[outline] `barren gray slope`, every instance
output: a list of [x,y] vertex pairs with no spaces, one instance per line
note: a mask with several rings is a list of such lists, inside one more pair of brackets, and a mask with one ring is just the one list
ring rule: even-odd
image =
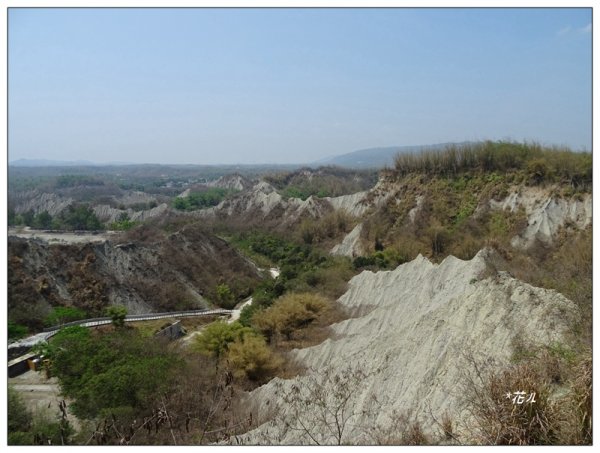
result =
[[[472,261],[463,261],[450,256],[437,266],[421,256],[391,271],[374,273],[366,271],[353,278],[340,301],[355,317],[334,325],[332,338],[315,347],[294,351],[293,355],[318,376],[325,368],[344,369],[350,364],[361,367],[368,376],[350,399],[354,413],[368,408],[370,399],[374,395],[381,403],[373,419],[357,416],[343,441],[351,443],[373,443],[363,428],[376,426],[384,430],[389,427],[391,412],[405,413],[411,411],[420,418],[426,429],[436,428],[429,414],[440,418],[445,411],[449,412],[455,421],[466,421],[467,416],[461,403],[460,382],[471,366],[465,358],[466,353],[481,359],[493,358],[500,364],[507,363],[511,354],[511,340],[518,334],[537,343],[546,344],[563,338],[569,322],[579,317],[576,306],[557,292],[533,287],[503,273],[483,279],[488,251],[483,249]],[[286,428],[285,424],[295,422],[280,413],[271,424],[266,424],[235,440],[244,443],[280,443],[285,444],[314,443],[304,432]],[[278,385],[288,389],[293,384],[303,385],[309,378],[302,376],[289,381],[275,380],[251,393],[249,400],[255,416],[261,419],[276,406],[286,409],[274,392]],[[324,431],[317,434],[323,443],[333,443],[334,439]]]

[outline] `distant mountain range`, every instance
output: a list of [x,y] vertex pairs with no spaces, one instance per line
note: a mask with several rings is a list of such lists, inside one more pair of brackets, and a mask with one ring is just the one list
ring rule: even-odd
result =
[[[394,158],[397,154],[408,153],[416,153],[425,150],[435,150],[442,149],[450,145],[464,145],[472,142],[461,142],[459,143],[444,143],[428,145],[383,147],[363,149],[319,160],[311,163],[291,165],[283,165],[283,167],[294,167],[304,165],[315,166],[338,166],[350,168],[382,168],[386,166],[393,167],[394,163]],[[64,161],[41,159],[19,159],[8,163],[12,167],[50,167],[69,166],[73,167],[80,166],[104,166],[135,165],[127,162],[113,162],[100,164],[88,161],[81,160],[73,161]],[[251,167],[256,165],[239,165],[243,167],[247,166]]]
[[442,149],[450,145],[463,145],[471,142],[462,142],[458,143],[443,143],[430,145],[402,146],[384,147],[363,149],[348,153],[320,160],[313,163],[313,165],[331,165],[354,168],[381,168],[386,166],[393,167],[394,163],[394,158],[397,154],[414,153],[420,152],[424,150],[437,150]]
[[130,162],[112,162],[100,164],[89,161],[82,160],[72,161],[63,161],[43,159],[19,159],[14,161],[9,162],[9,166],[22,167],[46,167],[69,166],[98,166],[121,165],[130,165]]
[[9,163],[10,166],[27,167],[37,167],[60,166],[90,166],[95,164],[93,162],[80,160],[76,161],[62,161],[43,159],[19,159]]

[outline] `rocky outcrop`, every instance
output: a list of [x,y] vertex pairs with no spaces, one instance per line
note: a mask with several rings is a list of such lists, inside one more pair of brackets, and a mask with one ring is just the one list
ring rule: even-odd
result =
[[361,217],[372,208],[377,208],[382,206],[389,198],[393,196],[395,192],[394,187],[391,187],[386,179],[382,178],[378,182],[371,190],[359,192],[352,194],[335,197],[325,197],[324,200],[328,201],[335,210],[344,210],[354,217]]
[[207,183],[207,186],[212,187],[216,187],[225,189],[241,191],[249,189],[252,187],[252,183],[249,179],[245,178],[239,174],[229,174],[221,177],[214,181]]
[[412,208],[408,213],[409,219],[411,223],[414,223],[416,218],[417,218],[417,215],[421,212],[425,198],[423,195],[418,195],[415,199],[415,207]]
[[98,205],[93,208],[95,214],[101,222],[108,223],[117,221],[122,214],[127,214],[131,221],[142,221],[161,216],[168,211],[169,207],[165,202],[151,209],[136,211],[130,208],[124,210],[115,208],[108,205]]
[[[399,414],[412,413],[426,430],[435,428],[432,416],[439,417],[447,411],[459,428],[469,419],[460,395],[465,373],[473,372],[473,364],[468,357],[495,361],[500,366],[509,362],[512,341],[518,335],[535,344],[546,344],[563,339],[570,323],[578,320],[579,314],[575,305],[557,292],[530,286],[503,273],[483,278],[491,252],[483,249],[470,261],[463,261],[450,256],[437,266],[421,256],[391,271],[373,273],[365,270],[350,281],[348,291],[338,300],[352,317],[332,326],[331,338],[316,346],[291,352],[293,357],[309,371],[291,380],[276,379],[252,392],[246,401],[255,416],[262,420],[275,415],[271,421],[231,442],[244,444],[267,443],[286,444],[312,444],[316,438],[324,445],[338,441],[325,423],[314,423],[315,412],[290,411],[290,403],[282,401],[281,394],[303,395],[311,382],[322,382],[323,387],[337,381],[335,377],[324,382],[325,370],[345,370],[349,364],[359,368],[358,384],[349,395],[348,406],[354,416],[346,421],[355,428],[347,430],[343,441],[351,444],[374,443],[367,428],[376,428],[384,432],[391,429],[392,420]],[[336,385],[319,393],[326,403],[336,396],[345,378],[340,374]],[[299,420],[313,432],[297,429]],[[468,432],[461,432],[461,439],[468,438]],[[371,407],[376,400],[376,411]]]
[[[165,213],[168,209],[168,205],[164,203],[150,209],[140,210],[135,210],[129,206],[144,204],[156,203],[156,198],[150,195],[137,191],[126,191],[120,197],[113,196],[114,205],[122,205],[127,209],[119,209],[107,204],[102,204],[93,206],[94,212],[100,221],[108,223],[116,221],[123,212],[127,214],[131,220],[140,221],[159,216]],[[14,207],[16,213],[21,214],[30,211],[36,214],[46,211],[53,217],[58,215],[70,206],[76,202],[72,197],[62,196],[56,193],[40,192],[35,190],[26,192],[17,192],[11,195],[11,203]]]
[[118,197],[114,197],[116,203],[121,204],[127,207],[127,206],[139,204],[144,204],[157,203],[157,199],[153,196],[141,191],[126,191],[122,196]]
[[54,193],[49,193],[34,191],[18,193],[13,195],[13,201],[15,212],[20,214],[31,211],[36,215],[46,210],[51,216],[57,215],[73,203],[73,199],[68,197],[62,197]]
[[273,186],[263,180],[247,191],[243,192],[227,200],[214,207],[193,212],[192,215],[204,218],[220,218],[235,217],[251,223],[275,221],[281,226],[288,225],[297,221],[304,216],[316,218],[322,216],[326,213],[331,211],[331,207],[321,199],[312,196],[304,200],[296,198],[284,199]]
[[492,209],[497,209],[515,212],[523,208],[527,217],[528,223],[524,231],[512,239],[511,243],[514,247],[523,248],[528,248],[537,240],[546,243],[551,243],[558,232],[562,227],[571,226],[577,229],[583,229],[592,223],[592,194],[585,194],[567,199],[553,195],[551,191],[533,187],[523,187],[517,190],[513,190],[507,197],[500,201],[490,200],[489,205]]
[[368,201],[369,191],[363,191],[352,194],[335,197],[325,197],[324,199],[330,203],[335,210],[344,210],[354,216],[359,217],[363,215],[371,206]]
[[52,244],[38,239],[25,239],[9,236],[8,255],[10,264],[8,305],[10,320],[19,314],[25,324],[31,312],[25,306],[34,305],[42,318],[51,306],[64,305],[84,308],[91,317],[101,315],[108,304],[124,304],[131,314],[206,308],[216,299],[215,292],[218,284],[226,282],[238,293],[248,294],[262,277],[255,266],[221,239],[194,225],[163,238],[144,242],[116,242],[117,236],[108,236],[101,242]]
[[362,223],[354,227],[352,231],[345,236],[342,243],[338,244],[331,249],[330,253],[333,255],[346,256],[352,258],[359,256],[364,254],[364,250],[361,243],[360,239],[363,227]]

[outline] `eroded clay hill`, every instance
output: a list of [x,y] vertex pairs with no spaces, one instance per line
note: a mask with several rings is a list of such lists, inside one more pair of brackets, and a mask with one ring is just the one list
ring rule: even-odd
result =
[[373,253],[375,243],[395,247],[401,254],[416,256],[415,250],[431,248],[434,255],[453,253],[459,256],[470,257],[488,241],[500,241],[516,249],[525,250],[537,244],[552,245],[558,235],[562,232],[570,233],[587,229],[592,223],[592,193],[584,191],[573,193],[569,186],[557,183],[541,185],[515,184],[498,177],[490,176],[451,179],[437,178],[427,178],[418,175],[399,179],[383,175],[379,183],[370,191],[329,200],[334,209],[347,211],[355,216],[356,226],[330,251],[334,254],[352,257]]
[[227,282],[235,294],[250,294],[260,276],[255,266],[221,239],[196,227],[192,226],[170,234],[157,234],[153,237],[143,236],[149,234],[147,230],[140,230],[138,238],[114,238],[100,243],[74,244],[50,244],[44,241],[10,237],[8,243],[8,303],[10,320],[39,328],[51,306],[74,306],[85,309],[90,316],[100,315],[108,304],[125,304],[130,314],[206,307],[216,300],[216,285]]
[[332,337],[317,346],[292,351],[292,355],[307,372],[291,380],[276,379],[252,392],[246,402],[259,420],[273,419],[245,435],[232,439],[232,443],[318,444],[335,444],[339,441],[332,417],[321,417],[317,406],[289,403],[294,400],[319,400],[331,410],[346,396],[350,399],[344,406],[346,413],[340,419],[346,423],[341,443],[370,444],[377,442],[373,435],[393,434],[395,420],[404,415],[420,421],[426,432],[439,429],[434,419],[439,421],[445,413],[451,416],[457,433],[468,444],[470,419],[464,403],[467,376],[475,372],[474,365],[494,364],[498,370],[509,363],[516,338],[539,346],[567,340],[569,327],[581,316],[576,305],[555,291],[532,287],[502,272],[496,273],[488,270],[493,252],[486,248],[468,262],[449,256],[441,264],[434,264],[422,256],[391,271],[373,272],[365,271],[350,280],[348,291],[338,300],[352,317],[332,326]]

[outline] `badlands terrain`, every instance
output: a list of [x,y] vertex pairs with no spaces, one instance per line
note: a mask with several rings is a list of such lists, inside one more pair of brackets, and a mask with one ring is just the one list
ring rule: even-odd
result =
[[[234,317],[188,325],[186,338],[168,343],[151,339],[163,325],[64,329],[43,346],[75,421],[68,443],[125,444],[397,444],[591,444],[592,171],[590,154],[509,142],[484,142],[397,156],[394,166],[376,171],[332,167],[287,169],[237,169],[164,168],[145,173],[136,168],[46,170],[13,168],[9,184],[8,295],[9,334],[14,341],[61,322],[104,315],[112,307],[122,307],[130,314],[214,308],[233,309]],[[14,440],[39,440],[39,423],[15,433]],[[74,357],[93,365],[94,373],[79,372]],[[127,376],[127,393],[117,385],[115,376]],[[155,370],[156,379],[138,379],[149,367]],[[528,402],[517,400],[520,391],[527,392]],[[108,361],[94,355],[104,350]]]

